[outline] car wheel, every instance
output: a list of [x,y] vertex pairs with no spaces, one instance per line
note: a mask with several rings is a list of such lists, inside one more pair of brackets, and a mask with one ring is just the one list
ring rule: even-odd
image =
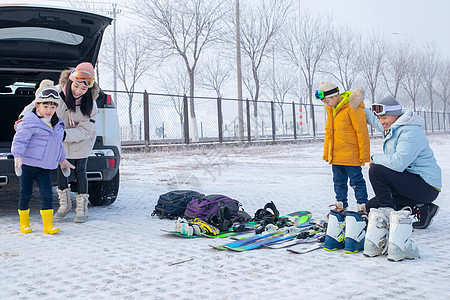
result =
[[119,170],[116,175],[110,181],[92,182],[89,183],[89,201],[92,205],[97,206],[106,206],[114,203],[117,197],[119,188]]

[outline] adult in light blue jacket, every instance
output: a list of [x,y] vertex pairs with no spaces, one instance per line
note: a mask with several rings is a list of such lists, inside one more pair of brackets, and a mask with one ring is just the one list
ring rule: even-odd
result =
[[438,196],[442,186],[441,172],[427,138],[421,127],[425,124],[423,119],[412,111],[403,111],[401,106],[395,98],[389,96],[372,105],[372,110],[365,109],[367,122],[374,127],[384,135],[383,153],[371,155],[369,177],[375,196],[366,205],[368,211],[372,208],[386,207],[398,210],[406,206],[411,206],[419,221],[413,224],[413,228],[426,228],[438,211],[439,207],[432,203]]

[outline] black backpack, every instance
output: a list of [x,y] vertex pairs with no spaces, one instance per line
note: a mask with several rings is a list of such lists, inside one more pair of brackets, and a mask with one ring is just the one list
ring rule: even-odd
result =
[[171,219],[175,219],[183,216],[187,206],[190,201],[194,199],[200,198],[204,196],[204,194],[195,191],[189,190],[176,190],[160,195],[158,201],[152,214],[152,216],[157,215],[161,219],[166,218]]

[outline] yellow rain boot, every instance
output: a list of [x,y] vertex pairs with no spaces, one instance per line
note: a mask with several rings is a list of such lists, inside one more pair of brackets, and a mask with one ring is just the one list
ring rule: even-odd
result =
[[48,234],[54,234],[60,232],[60,229],[58,228],[53,227],[53,209],[49,209],[45,210],[40,210],[44,226],[43,233]]
[[32,231],[29,224],[29,209],[25,210],[18,210],[20,218],[20,231],[25,234],[27,233],[31,233]]

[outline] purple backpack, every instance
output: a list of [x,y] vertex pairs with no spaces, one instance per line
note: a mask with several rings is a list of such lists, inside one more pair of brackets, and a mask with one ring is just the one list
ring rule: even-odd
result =
[[218,211],[228,208],[231,217],[232,216],[236,215],[241,205],[238,201],[223,195],[213,194],[191,200],[188,204],[184,214],[186,218],[191,219],[198,218],[206,221],[209,217],[217,215]]

